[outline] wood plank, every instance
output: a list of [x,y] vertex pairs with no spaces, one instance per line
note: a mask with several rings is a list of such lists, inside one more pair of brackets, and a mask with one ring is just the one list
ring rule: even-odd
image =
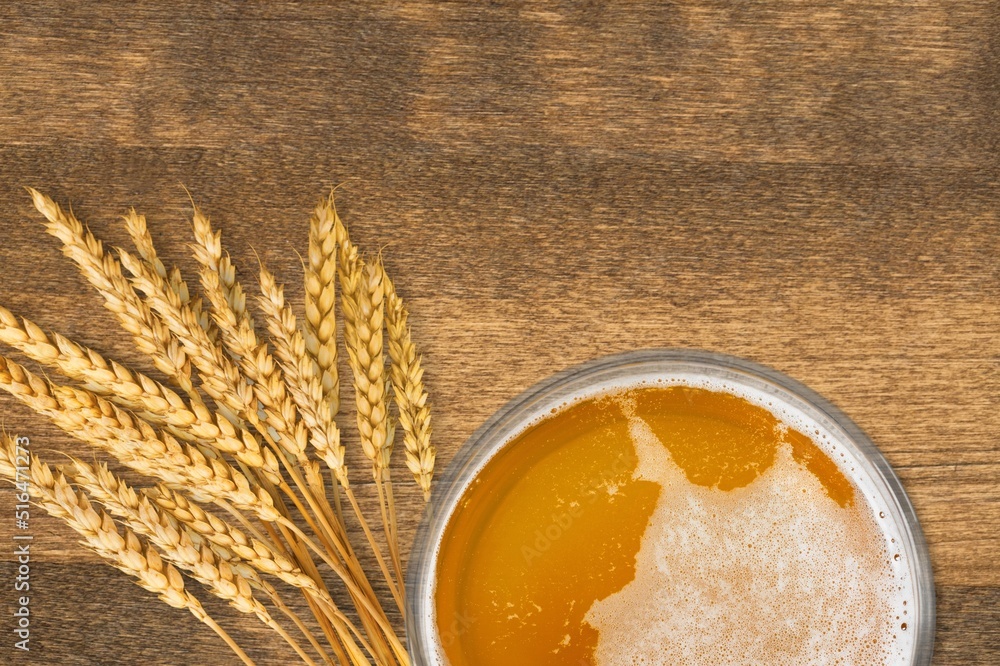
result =
[[[1000,344],[999,11],[983,0],[910,2],[496,3],[137,3],[127,6],[41,1],[0,7],[0,304],[131,364],[142,360],[39,223],[21,187],[35,185],[68,204],[109,244],[128,244],[118,217],[133,204],[147,214],[162,255],[194,278],[184,184],[219,226],[238,266],[251,270],[258,250],[299,302],[308,211],[332,184],[342,183],[339,205],[359,245],[383,255],[413,311],[414,333],[424,352],[442,465],[490,414],[525,388],[554,372],[605,353],[655,346],[697,347],[741,355],[784,371],[827,396],[864,427],[897,468],[920,516],[931,548],[940,604],[936,664],[991,664],[999,656],[1000,532]],[[37,648],[18,664],[235,663],[221,642],[184,613],[172,611],[79,549],[68,530],[36,512]],[[44,449],[86,452],[12,400],[0,395],[0,416],[7,429],[30,435]],[[263,665],[292,660],[263,628],[205,600]],[[0,491],[0,585],[11,577],[11,493]],[[408,550],[422,505],[415,488],[400,487],[401,534]],[[11,636],[10,593],[0,591],[0,636]],[[353,428],[344,428],[353,465],[362,465]]]

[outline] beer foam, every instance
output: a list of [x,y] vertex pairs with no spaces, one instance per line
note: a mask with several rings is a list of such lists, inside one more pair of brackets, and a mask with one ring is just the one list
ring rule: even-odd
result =
[[635,666],[657,664],[907,664],[912,650],[911,632],[903,630],[910,587],[901,584],[885,535],[865,500],[843,508],[829,497],[818,479],[794,460],[787,444],[780,447],[773,465],[746,487],[725,491],[691,484],[644,420],[631,416],[630,429],[638,460],[634,478],[658,483],[662,489],[636,558],[635,578],[621,590],[593,604],[584,619],[600,633],[594,659],[601,666]]

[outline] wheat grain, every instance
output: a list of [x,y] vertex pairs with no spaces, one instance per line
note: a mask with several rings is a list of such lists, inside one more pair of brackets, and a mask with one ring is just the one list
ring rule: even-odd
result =
[[423,370],[410,334],[407,310],[388,275],[382,274],[386,292],[386,324],[391,370],[392,383],[399,415],[399,423],[403,430],[407,466],[424,492],[425,500],[429,498],[436,451],[431,442],[431,416],[423,383]]

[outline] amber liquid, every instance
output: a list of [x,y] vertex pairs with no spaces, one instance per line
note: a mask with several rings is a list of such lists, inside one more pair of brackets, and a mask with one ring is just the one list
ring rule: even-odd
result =
[[[440,641],[452,666],[483,666],[518,664],[592,665],[599,632],[584,619],[591,604],[618,591],[634,579],[637,553],[662,489],[658,484],[633,477],[638,461],[621,395],[581,401],[528,429],[491,461],[468,488],[444,535],[437,569],[436,614]],[[843,508],[853,504],[855,490],[839,468],[806,434],[781,426],[773,414],[734,395],[689,387],[636,388],[628,391],[629,410],[647,423],[691,484],[728,491],[747,486],[774,463],[779,446],[790,447],[796,462],[817,477],[830,498]]]

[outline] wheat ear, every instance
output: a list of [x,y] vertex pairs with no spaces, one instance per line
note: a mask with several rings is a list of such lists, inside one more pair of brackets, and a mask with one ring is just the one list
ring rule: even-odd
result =
[[325,399],[332,418],[339,410],[339,374],[337,362],[337,327],[335,314],[337,269],[336,236],[335,230],[337,215],[331,192],[330,197],[317,205],[310,220],[308,260],[305,273],[305,308],[306,316],[304,330],[305,346],[318,371]]
[[399,415],[399,423],[403,430],[407,466],[424,492],[425,500],[429,499],[436,451],[431,441],[431,416],[423,383],[423,371],[420,358],[411,339],[407,310],[388,275],[382,274],[386,292],[386,324],[391,370],[392,383]]
[[219,347],[215,345],[198,323],[192,310],[180,302],[175,293],[168,289],[160,276],[126,251],[120,250],[119,254],[123,264],[133,275],[132,282],[138,290],[145,294],[150,304],[163,319],[181,342],[199,372],[203,386],[223,412],[212,420],[220,432],[219,438],[210,441],[225,452],[232,453],[242,462],[264,474],[273,483],[280,483],[278,460],[272,452],[260,446],[259,441],[243,426],[241,416],[256,419],[256,406],[252,388],[247,385],[238,369]]
[[[49,334],[27,318],[18,318],[0,305],[0,341],[15,348],[33,360],[57,369],[69,378],[81,382],[85,387],[126,407],[142,412],[150,418],[165,423],[185,427],[197,422],[198,418],[177,393],[145,375],[131,370],[120,364],[106,359],[98,352],[78,344],[56,333]],[[199,430],[192,434],[200,438],[211,438],[216,432]]]
[[386,388],[385,365],[383,353],[384,293],[381,270],[374,265],[359,261],[346,268],[351,272],[345,283],[358,285],[351,296],[347,296],[348,289],[343,289],[343,306],[345,321],[345,342],[355,385],[357,420],[364,452],[371,462],[375,479],[381,479],[383,472],[388,466],[392,445],[389,429]]
[[313,664],[312,660],[294,640],[280,627],[267,610],[253,595],[252,589],[259,589],[283,609],[287,609],[272,586],[262,580],[255,569],[229,549],[208,541],[145,496],[141,496],[102,465],[95,467],[71,457],[71,464],[64,466],[62,470],[70,479],[100,503],[112,514],[123,520],[132,530],[148,539],[172,563],[203,585],[214,595],[226,601],[239,612],[255,615],[261,622],[281,635],[306,663]]
[[[383,347],[384,311],[384,287],[380,259],[370,265],[359,258],[345,227],[338,218],[335,223],[339,252],[338,275],[340,279],[342,308],[344,317],[344,340],[354,380],[357,420],[363,452],[372,464],[372,471],[379,497],[379,507],[397,585],[390,585],[401,611],[405,606],[402,568],[396,528],[389,464],[393,441],[393,427],[389,420]],[[386,572],[386,580],[393,578]],[[361,513],[355,505],[355,513]]]
[[51,418],[56,425],[80,440],[106,451],[124,464],[144,475],[160,479],[170,487],[186,489],[201,501],[230,504],[270,522],[284,522],[283,516],[276,509],[272,498],[265,489],[252,485],[244,475],[220,458],[206,456],[204,452],[193,446],[179,443],[166,433],[158,433],[144,421],[134,419],[110,403],[84,390],[58,386],[37,377],[10,360],[0,357],[0,387],[40,413]]
[[312,435],[311,442],[320,458],[325,461],[342,485],[348,486],[347,470],[344,460],[346,452],[340,440],[340,433],[333,419],[333,412],[325,398],[324,387],[316,365],[307,353],[305,340],[298,329],[295,316],[290,306],[286,304],[282,287],[277,284],[273,274],[262,265],[260,271],[260,281],[261,293],[260,306],[285,379],[286,386]]
[[160,484],[155,488],[143,490],[144,494],[186,528],[201,538],[247,562],[257,570],[276,577],[289,584],[310,594],[332,611],[340,637],[348,645],[353,642],[344,632],[339,631],[341,626],[360,638],[359,632],[340,610],[324,588],[318,585],[313,578],[303,572],[269,543],[246,535],[241,529],[206,511],[196,503],[189,500],[181,493]]
[[190,406],[175,392],[140,373],[136,373],[115,362],[106,360],[99,354],[57,334],[48,337],[43,330],[29,320],[22,318],[21,323],[5,308],[0,307],[0,341],[9,344],[34,360],[55,367],[68,377],[84,383],[84,388],[125,407],[137,410],[140,416],[154,423],[169,426],[170,433],[187,441],[206,441],[219,450],[233,454],[251,467],[261,469],[273,480],[277,479],[277,461],[269,451],[262,451],[255,439],[243,430],[238,430],[221,415],[214,415],[201,403],[195,402]]
[[[246,296],[235,274],[235,267],[227,254],[223,253],[221,246],[221,232],[214,231],[207,217],[195,208],[193,219],[193,227],[196,243],[192,246],[196,259],[202,267],[200,273],[202,288],[212,307],[212,316],[221,333],[222,340],[231,353],[239,358],[239,367],[245,377],[253,382],[253,393],[263,405],[267,423],[278,435],[280,444],[297,462],[306,463],[305,451],[308,440],[308,430],[298,419],[294,403],[287,394],[284,383],[268,350],[268,346],[257,338],[253,319],[246,308]],[[253,420],[256,413],[247,419]]]
[[[16,349],[33,360],[57,369],[65,376],[81,383],[83,387],[119,405],[136,411],[139,416],[155,424],[169,426],[171,434],[189,441],[211,441],[228,438],[216,422],[218,417],[212,415],[201,402],[190,405],[174,391],[149,377],[105,358],[99,353],[56,333],[48,333],[26,318],[18,318],[0,305],[0,341]],[[219,446],[220,450],[234,451],[240,448],[234,442],[222,441]]]
[[187,285],[177,267],[173,267],[169,272],[159,258],[151,235],[146,224],[145,216],[137,213],[133,208],[123,218],[127,230],[140,257],[146,262],[148,266],[164,279],[167,285],[177,296],[182,305],[188,305],[207,334],[214,341],[217,336],[217,332],[207,311],[203,309],[201,299],[192,299]]
[[[347,470],[344,460],[344,448],[340,441],[340,433],[332,419],[324,401],[321,384],[316,374],[315,366],[306,355],[304,341],[296,326],[295,315],[285,301],[282,287],[277,284],[272,274],[262,265],[260,274],[261,298],[260,303],[277,356],[282,367],[286,384],[312,434],[311,442],[333,471],[338,481],[348,494],[353,505],[356,500],[348,483]],[[370,534],[370,529],[363,515],[357,511],[357,516],[364,530]],[[381,556],[372,540],[380,566],[385,566]]]
[[262,488],[251,485],[246,477],[219,457],[207,456],[203,450],[177,440],[165,432],[158,432],[146,422],[132,417],[111,403],[85,390],[57,385],[36,376],[12,361],[0,356],[0,388],[7,391],[36,411],[52,419],[55,424],[73,436],[110,453],[123,463],[141,473],[158,478],[172,486],[188,488],[205,501],[227,501],[266,520],[274,521],[280,518],[270,495]]
[[102,243],[70,213],[66,213],[53,200],[34,189],[28,188],[36,209],[47,219],[46,230],[63,243],[62,252],[77,264],[83,275],[104,297],[106,307],[117,316],[121,324],[132,336],[138,348],[149,355],[158,369],[172,379],[187,393],[196,395],[192,385],[190,364],[184,352],[163,324],[152,313],[147,305],[139,298],[121,272],[121,268],[115,258],[105,253]]
[[114,567],[135,578],[137,583],[173,607],[186,609],[216,632],[247,665],[255,664],[208,614],[197,599],[186,590],[181,574],[170,564],[164,563],[160,555],[152,545],[145,543],[127,528],[122,535],[108,514],[96,511],[85,493],[75,491],[61,473],[54,474],[50,467],[35,457],[20,453],[15,440],[4,434],[2,452],[0,459],[0,473],[15,481],[29,480],[31,492],[37,502],[47,513],[64,521],[84,539],[83,543]]

